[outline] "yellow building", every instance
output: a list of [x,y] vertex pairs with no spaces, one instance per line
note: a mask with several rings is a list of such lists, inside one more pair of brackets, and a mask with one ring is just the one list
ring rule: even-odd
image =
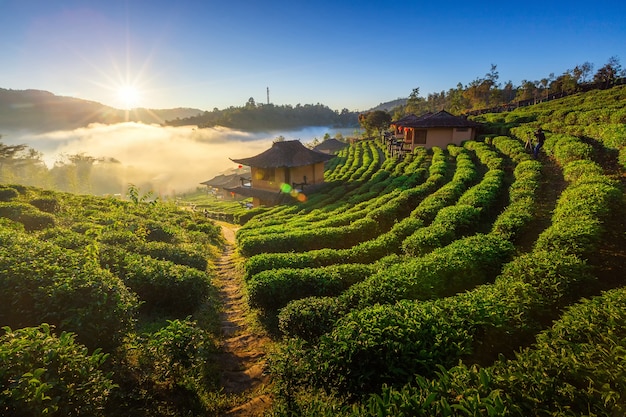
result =
[[274,142],[271,148],[255,156],[241,159],[231,159],[233,162],[250,167],[250,183],[246,186],[240,186],[228,189],[231,191],[244,196],[253,198],[253,206],[261,205],[270,206],[287,201],[304,193],[309,189],[324,182],[324,163],[335,156],[319,152],[307,148],[298,140]]

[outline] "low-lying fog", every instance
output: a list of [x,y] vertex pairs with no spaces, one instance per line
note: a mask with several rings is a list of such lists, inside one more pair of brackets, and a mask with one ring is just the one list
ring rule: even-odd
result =
[[[95,158],[115,159],[120,162],[115,170],[107,170],[107,174],[114,171],[124,178],[116,178],[114,182],[127,185],[134,184],[154,193],[165,196],[195,190],[201,183],[238,166],[228,158],[244,158],[253,156],[269,148],[274,140],[281,136],[286,140],[299,139],[305,145],[311,143],[316,138],[321,141],[327,132],[332,138],[338,133],[348,137],[354,132],[346,129],[341,130],[324,127],[312,127],[294,131],[278,131],[262,133],[251,133],[224,128],[166,127],[136,123],[121,123],[112,125],[95,124],[71,131],[57,131],[37,134],[19,133],[2,134],[1,142],[8,145],[24,144],[42,153],[47,166],[51,168],[56,161],[63,160],[63,156],[82,154]],[[151,191],[142,187],[152,187]]]

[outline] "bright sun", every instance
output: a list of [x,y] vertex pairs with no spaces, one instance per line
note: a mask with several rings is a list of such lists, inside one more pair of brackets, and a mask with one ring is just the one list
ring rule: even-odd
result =
[[140,94],[137,88],[130,85],[126,85],[119,88],[117,92],[117,97],[121,105],[126,109],[130,109],[135,108],[139,105],[140,99]]

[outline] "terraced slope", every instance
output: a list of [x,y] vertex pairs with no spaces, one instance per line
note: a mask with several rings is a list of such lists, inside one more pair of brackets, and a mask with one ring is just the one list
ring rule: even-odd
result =
[[[240,252],[247,257],[245,264],[249,301],[265,315],[269,328],[283,338],[283,349],[274,361],[274,377],[283,384],[282,411],[305,410],[312,415],[334,415],[338,403],[349,402],[359,410],[354,415],[399,415],[399,409],[411,415],[438,415],[495,410],[521,415],[549,413],[564,409],[610,415],[623,407],[619,374],[609,375],[599,363],[587,363],[584,376],[555,376],[551,383],[570,393],[542,404],[548,394],[542,381],[525,394],[504,381],[508,378],[535,380],[544,371],[538,361],[525,373],[521,364],[546,353],[545,369],[573,360],[543,346],[561,344],[575,351],[559,324],[572,311],[588,311],[584,297],[599,297],[606,290],[620,289],[626,280],[624,206],[623,142],[555,132],[559,113],[536,106],[533,114],[511,128],[511,134],[429,151],[421,150],[401,162],[388,156],[377,163],[378,171],[368,175],[368,185],[355,174],[360,168],[373,166],[362,150],[383,145],[366,141],[345,150],[339,161],[327,170],[328,187],[303,205],[269,211],[245,225],[237,236]],[[544,150],[537,161],[524,150],[525,133],[536,127],[539,123],[550,128]],[[617,361],[621,354],[608,344],[604,361]],[[623,332],[625,323],[618,320],[608,331]],[[584,400],[572,401],[578,390],[585,390]],[[614,306],[608,305],[599,315],[614,314]],[[337,393],[336,401],[325,401],[328,392]],[[452,385],[446,378],[467,379]],[[566,378],[588,381],[585,387]],[[619,291],[610,293],[611,301],[621,296]],[[586,110],[581,109],[578,118],[585,121]],[[600,333],[595,340],[609,340]]]

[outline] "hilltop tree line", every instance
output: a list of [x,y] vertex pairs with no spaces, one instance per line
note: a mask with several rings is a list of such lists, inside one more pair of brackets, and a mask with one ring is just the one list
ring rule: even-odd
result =
[[[82,153],[61,155],[51,168],[46,165],[40,152],[24,144],[16,145],[7,145],[0,141],[0,183],[11,184],[18,183],[23,185],[34,186],[61,191],[86,194],[119,194],[126,185],[121,180],[120,172],[123,168],[121,162],[111,158],[96,158]],[[148,184],[140,184],[141,187],[150,188]]]
[[344,109],[340,112],[321,104],[289,105],[278,105],[257,103],[252,97],[241,107],[231,107],[222,110],[215,108],[211,111],[206,111],[198,116],[172,120],[166,123],[173,126],[196,125],[201,128],[220,126],[254,131],[272,129],[286,129],[309,126],[353,127],[358,125],[358,113]]
[[594,73],[594,65],[588,61],[565,71],[557,76],[553,73],[539,80],[522,80],[519,86],[515,86],[510,80],[500,84],[497,65],[492,64],[490,70],[482,77],[477,78],[466,85],[458,83],[456,87],[439,93],[432,93],[425,97],[420,96],[418,87],[413,89],[405,105],[396,107],[392,112],[393,119],[397,119],[403,115],[413,113],[418,115],[428,112],[434,112],[444,109],[456,114],[467,113],[481,109],[486,109],[523,102],[537,103],[556,95],[562,96],[592,89],[600,89],[609,88],[618,83],[623,82],[626,72],[622,67],[618,57],[612,56],[606,63]]

